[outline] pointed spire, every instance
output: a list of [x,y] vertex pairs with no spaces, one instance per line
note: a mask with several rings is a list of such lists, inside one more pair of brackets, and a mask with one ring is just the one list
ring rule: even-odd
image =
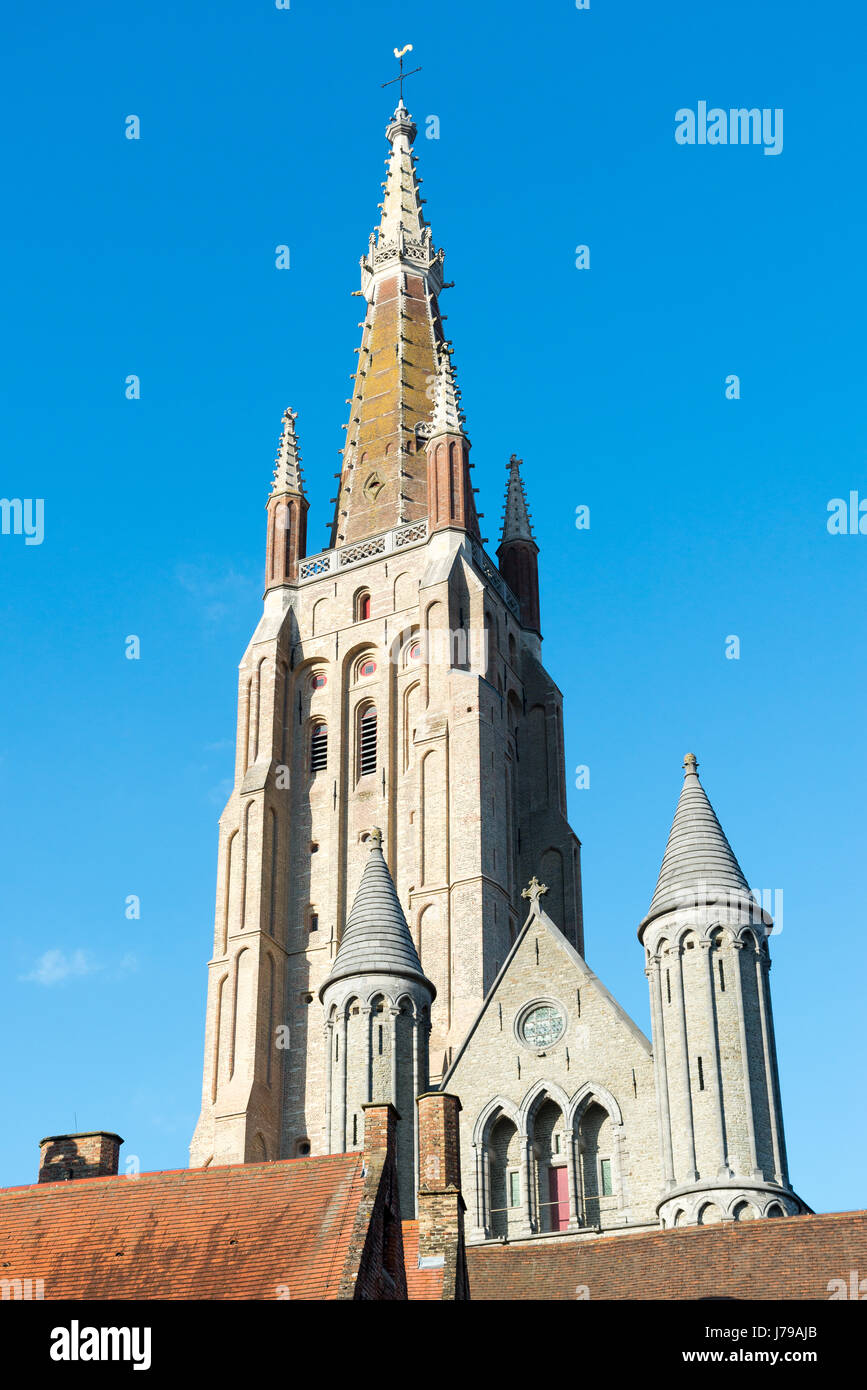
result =
[[698,776],[698,762],[694,754],[688,753],[684,760],[684,780],[650,908],[639,929],[639,938],[651,919],[671,910],[715,903],[744,905],[757,911],[757,921],[762,918],[761,909],[751,891]]
[[418,980],[430,988],[433,997],[434,987],[424,974],[396,889],[382,852],[382,831],[374,826],[368,838],[369,854],[330,975],[320,991],[320,998],[328,986],[338,979],[359,975],[391,975]]
[[512,454],[508,468],[509,476],[507,485],[503,526],[501,544],[516,540],[535,542],[522,479],[520,470],[522,461]]
[[522,461],[513,454],[509,464],[502,537],[497,550],[498,565],[502,575],[520,604],[522,626],[541,635],[540,620],[538,565],[538,546],[534,538],[520,470]]
[[354,374],[339,485],[331,531],[332,546],[358,542],[405,523],[421,521],[427,514],[426,464],[420,442],[431,419],[431,386],[438,374],[438,347],[446,339],[437,296],[444,287],[444,252],[433,247],[430,227],[425,220],[411,142],[417,130],[401,99],[385,132],[391,147],[378,228],[371,235],[366,255],[361,260],[360,296],[366,301]]
[[401,99],[386,130],[386,137],[392,146],[388,161],[388,168],[379,224],[377,249],[381,251],[388,245],[402,250],[406,240],[416,244],[430,240],[430,232],[423,214],[419,183],[415,170],[412,153],[412,143],[417,133],[416,126]]
[[293,582],[297,576],[298,563],[306,552],[307,521],[308,501],[304,493],[300,455],[295,428],[296,412],[288,407],[282,416],[282,426],[271,490],[267,503],[268,518],[266,544],[266,590]]
[[304,492],[301,467],[301,457],[295,427],[297,412],[287,407],[282,417],[282,429],[276,457],[271,494],[275,496],[284,493],[296,493],[303,496]]
[[434,406],[430,425],[424,431],[431,439],[443,434],[465,435],[465,417],[460,406],[460,391],[457,386],[454,368],[451,358],[452,349],[449,344],[444,344],[439,358],[435,388]]

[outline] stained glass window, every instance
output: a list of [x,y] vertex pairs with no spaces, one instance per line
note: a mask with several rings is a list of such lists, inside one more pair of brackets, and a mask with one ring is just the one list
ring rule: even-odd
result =
[[554,1044],[561,1036],[565,1027],[563,1017],[559,1009],[551,1005],[539,1005],[530,1010],[525,1017],[521,1026],[521,1036],[528,1045],[537,1048],[545,1048]]

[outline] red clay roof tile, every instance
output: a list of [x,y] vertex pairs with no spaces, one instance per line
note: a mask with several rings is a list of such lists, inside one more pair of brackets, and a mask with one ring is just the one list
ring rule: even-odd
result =
[[301,1159],[40,1184],[0,1191],[0,1277],[43,1279],[45,1299],[336,1299],[363,1187],[361,1153]]

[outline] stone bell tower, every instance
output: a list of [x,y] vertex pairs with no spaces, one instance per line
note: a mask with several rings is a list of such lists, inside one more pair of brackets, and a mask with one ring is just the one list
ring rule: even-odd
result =
[[335,1144],[333,1021],[322,1008],[337,1002],[335,969],[350,931],[353,893],[374,858],[368,838],[371,823],[382,827],[382,851],[422,974],[431,987],[430,1082],[439,1081],[505,959],[523,919],[519,888],[537,871],[550,887],[548,908],[572,944],[583,949],[579,843],[568,824],[561,693],[542,664],[536,552],[516,462],[511,467],[499,568],[484,547],[457,374],[438,299],[446,287],[443,255],[425,218],[412,145],[417,129],[402,99],[385,129],[388,151],[380,220],[361,261],[360,297],[365,300],[328,549],[307,553],[307,512],[294,412],[286,411],[268,506],[264,611],[240,665],[235,782],[220,824],[214,945],[209,971],[202,1109],[190,1152],[193,1165],[325,1153]]

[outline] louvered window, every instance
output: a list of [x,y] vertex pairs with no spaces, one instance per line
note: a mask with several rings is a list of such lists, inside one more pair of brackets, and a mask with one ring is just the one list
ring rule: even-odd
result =
[[368,708],[364,713],[360,722],[360,740],[359,775],[363,776],[374,773],[376,769],[377,753],[377,717],[375,708]]
[[327,725],[323,723],[317,723],[312,726],[310,753],[310,769],[312,773],[327,769]]

